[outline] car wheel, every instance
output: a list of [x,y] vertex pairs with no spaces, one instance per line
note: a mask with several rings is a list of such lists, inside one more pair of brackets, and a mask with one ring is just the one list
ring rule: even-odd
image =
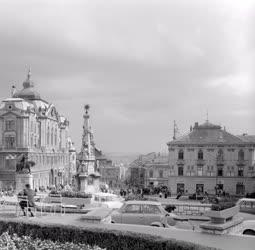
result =
[[243,234],[244,235],[254,235],[255,237],[255,230],[249,229],[248,229],[244,231]]

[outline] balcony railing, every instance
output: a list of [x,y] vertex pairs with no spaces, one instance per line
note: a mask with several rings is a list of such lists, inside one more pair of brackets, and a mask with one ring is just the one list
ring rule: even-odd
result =
[[238,159],[237,161],[237,165],[245,165],[246,164],[246,160],[242,159]]
[[203,159],[197,159],[196,164],[199,165],[205,165],[205,160]]
[[184,165],[185,164],[185,160],[183,159],[177,159],[177,165]]
[[222,165],[224,164],[225,160],[222,158],[217,158],[216,160],[217,164]]

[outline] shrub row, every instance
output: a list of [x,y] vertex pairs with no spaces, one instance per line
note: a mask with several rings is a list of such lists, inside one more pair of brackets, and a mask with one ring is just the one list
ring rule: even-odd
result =
[[216,197],[213,202],[212,207],[211,209],[217,211],[219,211],[230,208],[235,206],[236,204],[237,199],[232,197]]
[[15,221],[9,221],[2,219],[4,220],[0,220],[0,234],[6,232],[10,234],[16,234],[19,236],[27,235],[34,239],[38,238],[43,240],[46,239],[61,242],[72,242],[76,244],[83,243],[92,246],[98,246],[102,248],[106,248],[108,250],[132,250],[130,249],[142,250],[146,249],[151,250],[157,249],[158,250],[211,250],[215,248],[213,248],[202,246],[192,243],[182,241],[178,241],[174,239],[164,239],[160,237],[136,233],[119,231],[117,230],[108,230],[96,228],[79,228],[71,226],[57,225],[46,225],[34,223],[23,223]]

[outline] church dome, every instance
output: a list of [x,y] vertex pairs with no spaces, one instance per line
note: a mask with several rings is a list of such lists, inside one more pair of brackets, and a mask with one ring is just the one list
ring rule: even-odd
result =
[[39,100],[41,99],[40,94],[36,91],[34,89],[34,84],[31,80],[31,71],[30,68],[27,77],[27,78],[23,83],[23,89],[20,91],[16,92],[13,96],[15,98],[20,98],[30,100]]

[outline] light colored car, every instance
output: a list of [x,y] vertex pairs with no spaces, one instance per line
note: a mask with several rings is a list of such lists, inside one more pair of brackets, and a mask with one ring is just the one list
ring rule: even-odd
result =
[[174,219],[176,216],[175,214],[169,213],[162,207],[161,203],[152,201],[126,201],[121,208],[113,212],[111,216],[112,220],[112,223],[135,224],[143,225],[147,225],[161,227],[165,227],[174,226],[176,223]]
[[121,207],[122,207],[124,200],[123,198],[119,196],[114,194],[108,193],[98,192],[100,193],[97,193],[93,194],[91,202],[94,206],[104,207],[114,209],[118,209]]
[[251,235],[255,236],[255,220],[246,220],[245,222],[244,220],[241,226],[241,234],[246,235]]

